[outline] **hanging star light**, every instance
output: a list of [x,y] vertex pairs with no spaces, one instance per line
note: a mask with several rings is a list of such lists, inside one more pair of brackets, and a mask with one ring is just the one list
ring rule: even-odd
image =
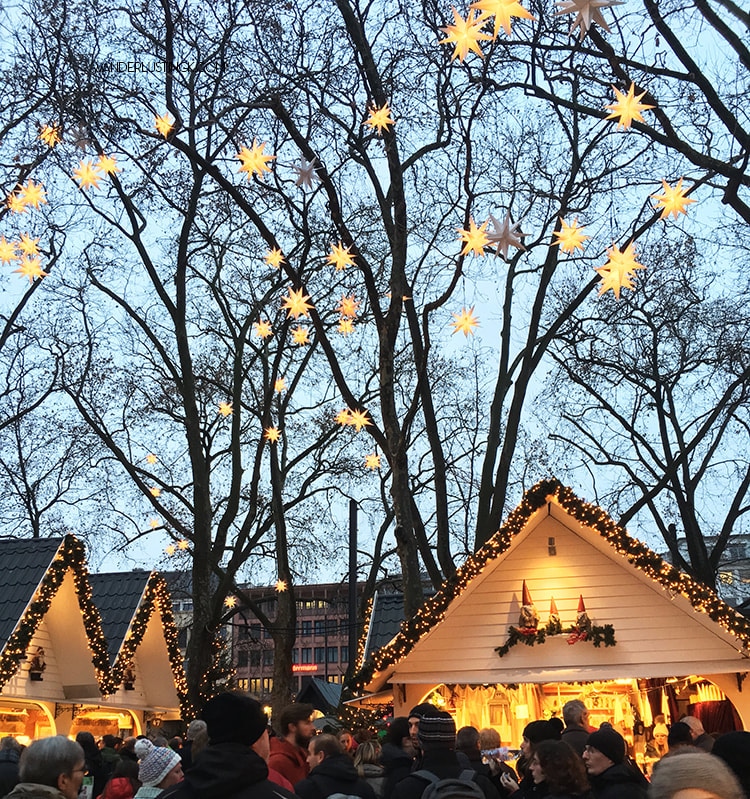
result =
[[166,112],[165,114],[155,117],[155,126],[158,132],[166,139],[174,127],[174,119],[170,113]]
[[494,25],[493,38],[497,39],[501,26],[505,31],[507,35],[511,35],[511,17],[517,17],[536,21],[535,17],[516,0],[478,0],[470,4],[470,8],[481,11],[479,19],[481,22],[494,16]]
[[174,555],[176,551],[176,549],[175,545],[171,544],[165,548],[165,550],[166,554],[170,556]]
[[275,590],[280,593],[287,591],[288,585],[286,581],[282,579],[278,579],[275,585]]
[[230,402],[220,402],[218,408],[218,412],[222,417],[226,417],[233,414],[233,404]]
[[46,193],[41,183],[35,183],[30,178],[27,183],[21,186],[19,193],[20,198],[26,206],[30,206],[38,210],[41,204],[47,204]]
[[610,29],[601,13],[600,9],[611,7],[622,4],[622,0],[560,0],[555,4],[561,9],[553,13],[557,16],[572,14],[576,15],[569,31],[571,36],[578,27],[580,31],[580,41],[584,38],[591,25],[595,23],[605,31],[610,33]]
[[325,262],[336,267],[336,271],[341,271],[346,269],[347,267],[355,264],[355,259],[350,251],[351,247],[344,247],[343,242],[337,244],[332,246],[331,250]]
[[28,233],[22,233],[18,245],[23,254],[31,256],[39,254],[38,244],[40,239],[38,238],[31,238]]
[[474,313],[474,306],[469,309],[463,308],[460,313],[452,313],[454,320],[452,323],[454,329],[451,333],[463,332],[465,336],[474,335],[474,332],[479,323],[477,318]]
[[386,102],[381,107],[371,106],[369,110],[369,114],[368,118],[365,122],[365,124],[382,135],[383,132],[388,130],[389,126],[394,125],[394,121],[391,116],[391,110]]
[[452,9],[455,24],[440,28],[448,36],[438,44],[455,44],[454,50],[451,61],[458,57],[459,61],[463,61],[471,50],[483,58],[482,50],[479,45],[479,41],[492,41],[492,36],[481,31],[485,20],[475,18],[475,10],[470,10],[465,21],[454,6]]
[[348,335],[354,332],[354,328],[352,320],[348,318],[341,318],[338,324],[337,328],[338,332],[344,335]]
[[359,309],[360,302],[355,299],[354,295],[346,296],[342,296],[336,309],[342,317],[351,318],[355,318]]
[[262,320],[253,324],[255,334],[261,339],[265,339],[273,335],[272,327],[270,322]]
[[158,459],[156,455],[152,453],[150,453],[146,456],[146,460],[149,465],[153,465],[157,463]]
[[98,188],[102,176],[97,167],[91,159],[86,161],[81,161],[79,167],[74,171],[73,176],[79,181],[79,185],[82,190],[91,187]]
[[288,295],[284,299],[281,308],[283,310],[287,310],[289,317],[296,319],[302,316],[309,317],[309,311],[313,306],[306,301],[310,299],[309,295],[305,295],[302,288],[296,291],[290,287]]
[[485,255],[485,247],[491,242],[486,232],[488,221],[485,221],[481,226],[477,227],[473,219],[474,218],[470,218],[470,226],[468,230],[457,228],[461,241],[465,243],[461,251],[461,255],[465,255],[472,253],[481,256]]
[[279,268],[284,261],[285,260],[281,249],[277,248],[272,248],[265,253],[264,262],[268,265],[274,268]]
[[506,213],[504,220],[501,224],[494,216],[490,215],[494,230],[488,234],[489,243],[496,245],[496,255],[501,252],[504,259],[508,260],[508,247],[512,246],[522,251],[525,251],[522,240],[525,235],[520,229],[521,221],[514,223],[511,222],[510,214]]
[[339,424],[343,426],[347,426],[351,424],[351,413],[347,407],[337,413],[335,417],[335,421]]
[[313,181],[321,181],[315,171],[316,167],[317,157],[313,157],[312,161],[307,161],[304,157],[300,157],[300,165],[293,165],[292,169],[298,174],[294,184],[298,187],[302,187],[313,188]]
[[156,498],[160,497],[161,493],[161,489],[159,487],[155,486],[149,489],[149,491],[152,496],[152,497]]
[[287,387],[285,377],[280,377],[275,380],[274,387],[274,391],[280,393],[286,390]]
[[228,608],[233,608],[237,606],[238,602],[237,598],[232,595],[228,595],[224,601],[224,605]]
[[60,130],[58,126],[50,125],[43,125],[39,134],[39,139],[52,148],[61,141]]
[[44,271],[41,265],[41,260],[36,256],[27,256],[19,261],[19,267],[13,271],[27,277],[31,284],[35,278],[42,278],[46,277],[48,273]]
[[91,143],[90,132],[85,124],[80,124],[73,130],[71,139],[76,148],[82,151],[85,151]]
[[636,255],[634,245],[630,244],[622,251],[615,245],[607,251],[608,259],[604,266],[595,269],[602,279],[599,288],[599,296],[610,290],[614,291],[615,299],[619,299],[621,288],[634,289],[635,270],[644,268],[642,264],[635,261]]
[[265,142],[258,144],[257,139],[253,139],[252,149],[243,146],[240,152],[235,156],[240,160],[241,164],[239,171],[247,173],[249,179],[255,174],[261,179],[265,172],[271,172],[270,167],[266,165],[271,161],[275,159],[276,156],[264,154]]
[[16,192],[12,192],[6,199],[6,205],[11,212],[16,213],[26,213],[27,209],[26,204],[20,194]]
[[625,129],[629,128],[633,121],[645,122],[643,117],[641,111],[655,108],[654,106],[639,102],[645,96],[646,90],[636,96],[635,93],[635,84],[631,83],[628,93],[624,94],[615,87],[612,87],[616,96],[616,101],[612,104],[604,107],[612,112],[605,119],[617,119],[618,123],[617,127]]
[[354,427],[357,432],[361,431],[364,427],[372,425],[372,421],[369,419],[367,410],[350,410],[349,415],[349,425]]
[[368,454],[365,458],[365,467],[372,470],[376,470],[380,468],[381,462],[381,456],[377,454]]
[[301,345],[310,345],[309,332],[306,328],[301,327],[296,327],[291,330],[292,338],[294,344]]
[[120,167],[118,166],[115,158],[104,154],[101,154],[95,167],[104,174],[113,175],[122,171]]
[[19,260],[19,255],[17,254],[16,245],[14,242],[8,242],[4,235],[0,239],[0,262],[6,264],[10,264],[11,262]]
[[584,233],[585,228],[578,225],[577,216],[570,225],[564,220],[560,218],[561,226],[561,230],[552,232],[556,239],[552,245],[559,245],[561,251],[571,253],[577,249],[584,250],[583,242],[590,237]]
[[189,547],[189,543],[186,539],[182,539],[178,541],[177,546],[179,550],[187,550]]
[[683,178],[680,178],[677,184],[673,187],[668,184],[666,180],[662,179],[662,183],[664,194],[660,195],[656,194],[651,195],[651,198],[657,200],[657,206],[662,209],[660,218],[664,219],[673,214],[675,219],[678,217],[679,213],[687,214],[686,206],[697,201],[686,196],[688,189],[683,188]]
[[149,526],[151,529],[155,529],[159,527],[161,523],[160,519],[156,518],[150,518],[149,521]]
[[280,437],[280,432],[278,428],[272,426],[264,429],[264,438],[270,443],[275,443],[279,441]]

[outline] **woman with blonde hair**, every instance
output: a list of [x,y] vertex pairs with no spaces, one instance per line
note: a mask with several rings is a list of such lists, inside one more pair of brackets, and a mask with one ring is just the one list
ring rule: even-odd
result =
[[380,764],[381,752],[381,744],[376,740],[369,740],[359,744],[354,755],[354,765],[359,776],[371,785],[378,799],[384,799],[386,777],[384,767]]

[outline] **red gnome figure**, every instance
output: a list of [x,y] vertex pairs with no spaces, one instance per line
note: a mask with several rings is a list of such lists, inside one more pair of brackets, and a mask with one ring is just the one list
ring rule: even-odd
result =
[[530,593],[524,579],[522,591],[522,602],[519,619],[519,627],[521,630],[536,631],[539,623],[539,615],[535,607],[531,598]]
[[550,635],[556,635],[562,632],[562,626],[557,606],[553,596],[550,600],[550,607],[549,616],[547,624],[547,633]]
[[576,623],[576,628],[581,632],[586,632],[591,630],[591,621],[586,612],[584,601],[582,595],[579,595],[579,599]]

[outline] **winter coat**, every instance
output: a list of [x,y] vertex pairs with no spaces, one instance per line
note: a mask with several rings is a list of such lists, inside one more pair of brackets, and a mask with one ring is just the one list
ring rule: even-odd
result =
[[647,794],[648,782],[645,777],[638,769],[627,762],[623,762],[612,766],[597,776],[589,775],[589,780],[591,784],[594,799],[646,799]]
[[127,777],[113,777],[106,783],[103,793],[96,799],[133,799],[136,791],[131,780]]
[[359,777],[351,759],[347,754],[326,756],[320,764],[311,770],[309,776],[295,784],[295,793],[302,799],[325,799],[335,793],[340,793],[350,796],[357,796],[363,799],[377,799],[374,790],[367,782]]
[[389,742],[383,744],[380,760],[385,772],[384,799],[389,799],[396,784],[411,772],[414,761],[412,757],[401,748]]
[[[419,770],[425,770],[432,773],[440,779],[457,778],[464,769],[453,749],[433,749],[425,752],[419,765]],[[409,775],[396,784],[390,799],[420,799],[428,784],[425,779],[414,775]],[[497,790],[487,777],[477,773],[474,780],[481,789],[487,799],[500,799]]]
[[497,790],[501,797],[509,797],[511,793],[502,784],[501,775],[506,772],[515,781],[519,781],[514,769],[506,763],[501,761],[495,761],[493,766],[483,762],[481,753],[478,749],[465,752],[470,767],[478,773],[487,777]]
[[65,799],[65,796],[56,788],[51,786],[33,783],[18,783],[7,796],[6,799]]
[[370,763],[365,763],[360,766],[362,773],[362,779],[369,783],[378,799],[383,799],[385,788],[386,778],[384,766]]
[[160,793],[160,799],[295,799],[292,793],[268,780],[268,768],[264,760],[248,746],[238,743],[221,743],[207,746],[201,753],[200,757],[185,775],[184,780]]
[[581,757],[583,753],[590,733],[588,729],[579,725],[573,724],[566,727],[561,734],[561,740],[568,744]]
[[546,780],[536,784],[530,774],[529,774],[521,780],[518,790],[511,794],[511,799],[548,799],[549,791],[549,787]]
[[20,754],[18,751],[11,749],[0,751],[0,797],[4,796],[12,790],[19,781],[19,772],[18,765]]
[[294,785],[309,775],[309,767],[307,761],[307,752],[301,748],[280,737],[271,737],[270,742],[270,756],[268,762],[268,766],[281,774]]

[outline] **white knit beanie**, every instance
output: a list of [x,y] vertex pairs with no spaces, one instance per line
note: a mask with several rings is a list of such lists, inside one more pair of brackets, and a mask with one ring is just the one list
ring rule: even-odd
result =
[[135,744],[135,752],[139,759],[139,779],[143,785],[156,788],[159,784],[174,767],[181,762],[181,758],[174,750],[164,747],[157,747],[149,739],[138,739]]

